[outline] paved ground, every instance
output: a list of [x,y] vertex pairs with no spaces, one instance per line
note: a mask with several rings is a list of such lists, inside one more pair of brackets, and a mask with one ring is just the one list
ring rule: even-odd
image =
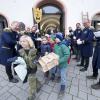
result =
[[[100,90],[94,90],[90,88],[91,84],[93,84],[97,82],[97,80],[93,81],[94,80],[88,80],[86,79],[86,75],[92,74],[91,73],[92,71],[91,64],[87,72],[80,72],[79,69],[81,68],[76,67],[76,63],[77,64],[75,61],[71,60],[71,62],[68,68],[67,73],[67,81],[66,85],[67,83],[66,91],[65,95],[61,100],[100,100]],[[26,100],[28,96],[28,83],[24,84],[22,82],[16,83],[18,84],[10,83],[8,82],[4,67],[2,66],[0,66],[0,100]],[[48,84],[44,84],[44,85],[41,90],[37,95],[37,99],[35,100],[60,100],[58,97],[59,85],[61,84],[50,82]],[[43,75],[43,73],[39,71],[38,70],[37,75],[39,79],[42,83],[44,82]]]

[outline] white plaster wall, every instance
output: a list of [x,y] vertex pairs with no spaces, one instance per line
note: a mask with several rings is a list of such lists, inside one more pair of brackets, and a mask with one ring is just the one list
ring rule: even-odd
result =
[[9,22],[10,23],[15,20],[24,22],[25,24],[31,26],[29,25],[33,25],[32,10],[32,8],[34,0],[0,0],[0,13],[3,14],[8,18]]
[[[25,23],[28,27],[29,26],[33,25],[32,7],[34,7],[39,0],[0,0],[0,13],[5,15],[8,18],[9,22],[10,23],[15,20],[21,21]],[[66,7],[65,8],[66,12],[65,17],[66,22],[65,20],[66,30],[69,26],[73,26],[71,27],[75,28],[75,24],[78,22],[81,22],[82,20],[82,15],[81,17],[82,10],[84,13],[88,12],[89,14],[89,18],[91,19],[95,13],[96,14],[98,12],[100,12],[100,0],[57,0],[63,3],[62,4]]]
[[82,12],[84,13],[88,12],[89,14],[89,19],[91,20],[94,15],[98,12],[100,12],[100,0],[63,0],[64,4],[66,4],[67,8],[67,24],[68,26],[66,27],[73,26],[71,27],[75,28],[75,24],[78,22],[81,22],[82,24],[82,14],[81,16]]

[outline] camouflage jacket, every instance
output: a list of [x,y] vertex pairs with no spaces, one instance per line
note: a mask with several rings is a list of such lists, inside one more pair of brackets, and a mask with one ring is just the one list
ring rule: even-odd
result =
[[19,53],[21,57],[23,57],[27,65],[27,69],[28,67],[32,68],[35,68],[37,66],[33,63],[36,57],[36,52],[38,51],[34,48],[31,48],[28,53],[28,55],[23,48],[19,50]]

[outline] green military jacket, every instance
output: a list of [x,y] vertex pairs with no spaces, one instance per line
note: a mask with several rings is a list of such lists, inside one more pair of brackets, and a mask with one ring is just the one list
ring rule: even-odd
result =
[[35,48],[31,48],[28,53],[28,55],[23,48],[19,50],[19,56],[20,54],[21,58],[22,56],[25,61],[27,65],[27,67],[34,68],[37,66],[33,63],[34,59],[35,61],[36,55],[37,50]]

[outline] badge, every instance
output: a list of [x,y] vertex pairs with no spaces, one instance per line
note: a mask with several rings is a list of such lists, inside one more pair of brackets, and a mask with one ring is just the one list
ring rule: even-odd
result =
[[34,17],[36,22],[39,23],[41,21],[42,17],[42,9],[37,8],[35,9],[34,10]]
[[80,33],[80,31],[77,32]]
[[87,31],[82,32],[85,34],[87,34]]

